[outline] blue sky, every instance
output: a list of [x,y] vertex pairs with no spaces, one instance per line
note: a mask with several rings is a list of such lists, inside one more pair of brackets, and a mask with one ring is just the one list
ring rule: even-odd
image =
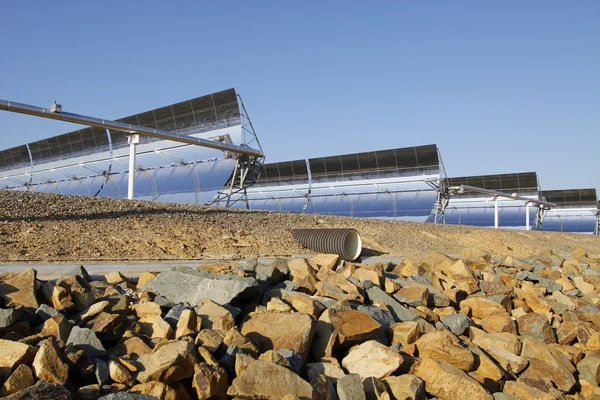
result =
[[[450,176],[537,171],[543,189],[595,187],[600,190],[598,161],[600,144],[600,1],[514,1],[488,2],[463,1],[394,2],[308,1],[208,2],[120,1],[6,2],[0,14],[0,98],[43,106],[59,100],[67,111],[107,118],[117,118],[235,86],[244,99],[269,161],[275,161],[437,143]],[[0,113],[0,148],[6,148],[73,130],[75,126],[8,113]]]

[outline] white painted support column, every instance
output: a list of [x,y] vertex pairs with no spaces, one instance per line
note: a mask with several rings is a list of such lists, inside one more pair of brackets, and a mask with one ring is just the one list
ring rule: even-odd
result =
[[499,228],[499,214],[498,201],[498,197],[495,198],[494,213],[495,229]]
[[530,221],[530,207],[531,203],[529,202],[527,202],[526,205],[526,230],[531,230]]
[[135,176],[136,162],[136,147],[139,142],[140,137],[139,134],[133,134],[128,137],[128,141],[130,149],[129,158],[128,183],[128,199],[133,201],[134,197]]

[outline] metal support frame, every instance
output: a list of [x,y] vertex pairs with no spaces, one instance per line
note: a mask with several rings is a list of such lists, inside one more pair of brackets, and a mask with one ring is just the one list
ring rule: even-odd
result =
[[129,151],[129,158],[128,181],[128,200],[134,200],[135,181],[136,159],[136,148],[140,141],[140,137],[139,134],[135,134],[128,137]]
[[445,224],[445,219],[444,215],[450,199],[454,195],[459,194],[463,194],[467,192],[474,192],[491,195],[494,202],[494,227],[499,229],[499,204],[498,202],[500,197],[525,202],[526,210],[526,229],[531,230],[529,211],[532,204],[537,205],[536,216],[534,226],[536,230],[541,229],[543,220],[547,213],[552,207],[556,207],[555,203],[548,202],[544,200],[533,199],[526,197],[517,195],[516,193],[510,194],[488,189],[466,185],[454,186],[448,187],[442,184],[437,190],[437,198],[434,210],[434,223],[438,223],[440,215]]
[[[250,209],[247,194],[247,188],[257,182],[262,173],[265,159],[260,142],[252,124],[245,106],[240,95],[237,95],[240,106],[240,112],[242,135],[242,139],[246,146],[252,145],[258,147],[261,155],[257,156],[237,155],[237,159],[235,167],[231,177],[226,185],[226,189],[220,191],[210,204],[220,204],[225,203],[225,207],[229,207],[241,201],[245,202],[246,209]],[[241,192],[243,196],[234,196]]]
[[596,221],[595,234],[596,236],[600,236],[600,209],[597,213],[596,217]]

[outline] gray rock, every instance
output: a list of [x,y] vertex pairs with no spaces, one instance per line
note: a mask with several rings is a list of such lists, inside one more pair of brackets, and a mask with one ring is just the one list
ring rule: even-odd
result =
[[518,281],[527,280],[529,276],[529,272],[527,271],[521,271],[516,274],[515,275],[515,279],[520,280]]
[[95,370],[95,374],[98,384],[101,386],[105,384],[109,381],[109,371],[108,364],[103,360],[98,358],[94,358]]
[[102,344],[93,331],[87,328],[81,328],[77,326],[73,326],[66,344],[72,344],[75,348],[82,349],[86,355],[93,358],[106,356],[106,352]]
[[225,304],[252,298],[261,293],[256,279],[229,275],[221,275],[189,269],[190,270],[177,270],[163,271],[154,279],[144,285],[142,289],[164,296],[171,301],[179,303],[183,302],[191,304],[201,304],[208,298],[219,304]]
[[304,365],[304,361],[301,354],[297,352],[286,348],[282,348],[276,352],[289,361],[291,366],[292,370],[299,374],[302,369]]
[[440,318],[442,322],[450,331],[456,335],[462,335],[469,326],[469,321],[468,317],[464,314],[460,314],[445,315]]
[[549,293],[553,293],[555,291],[561,291],[562,289],[562,285],[550,279],[545,278],[541,278],[537,281],[541,286],[546,288]]
[[580,289],[573,289],[569,291],[562,293],[565,294],[566,296],[570,296],[581,297],[583,294],[578,290]]
[[375,320],[382,326],[382,330],[386,330],[395,323],[394,319],[390,312],[382,310],[376,306],[362,305],[363,304],[356,306],[356,310],[368,315]]
[[78,276],[82,278],[87,282],[91,282],[93,280],[92,279],[87,271],[83,266],[84,265],[79,265],[81,266],[76,267],[70,271],[69,271],[56,280],[56,285],[60,284],[63,279],[74,276]]
[[160,400],[158,397],[154,396],[135,393],[122,392],[118,392],[101,397],[97,400]]
[[167,310],[169,310],[175,306],[175,305],[176,304],[169,300],[165,297],[160,295],[156,295],[158,296],[155,296],[154,301],[155,302],[160,306],[164,313]]
[[413,274],[409,276],[408,279],[414,282],[424,285],[428,285],[428,286],[432,284],[431,280],[421,275],[417,274]]
[[3,398],[5,400],[71,400],[72,397],[69,391],[63,386],[51,383],[41,380],[39,380],[36,384],[18,392]]
[[22,308],[10,308],[8,309],[0,309],[0,328],[6,328],[11,325],[15,323],[19,320],[22,310]]
[[186,303],[179,303],[170,309],[166,315],[164,319],[171,327],[175,332],[177,324],[182,312],[186,309],[193,309],[190,305]]
[[60,313],[59,311],[45,304],[41,304],[35,312],[38,317],[43,321],[45,321],[61,314]]
[[273,287],[273,289],[287,290],[291,291],[295,290],[298,286],[299,285],[295,282],[287,280],[286,280],[282,282]]
[[332,308],[337,302],[337,300],[328,297],[318,296],[310,296],[311,298],[322,305],[324,309],[327,308]]
[[419,315],[418,315],[401,304],[392,297],[380,288],[376,286],[373,286],[366,290],[369,299],[373,302],[377,301],[382,303],[387,306],[395,321],[414,321],[420,319]]
[[366,397],[360,375],[356,374],[350,374],[337,379],[337,393],[340,400],[366,400]]

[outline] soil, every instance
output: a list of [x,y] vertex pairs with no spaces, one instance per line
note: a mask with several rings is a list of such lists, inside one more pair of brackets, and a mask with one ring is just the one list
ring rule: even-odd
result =
[[484,249],[496,254],[532,255],[550,249],[560,254],[568,254],[576,247],[584,247],[588,252],[600,253],[600,237],[588,235],[496,229],[342,217],[307,214],[238,210],[192,205],[72,196],[0,190],[0,261],[4,262],[185,260],[234,258],[260,256],[286,256],[307,254],[312,252],[302,248],[293,238],[289,230],[295,228],[351,227],[360,231],[364,245],[363,255],[392,255],[409,257],[432,251],[459,256],[464,248]]

